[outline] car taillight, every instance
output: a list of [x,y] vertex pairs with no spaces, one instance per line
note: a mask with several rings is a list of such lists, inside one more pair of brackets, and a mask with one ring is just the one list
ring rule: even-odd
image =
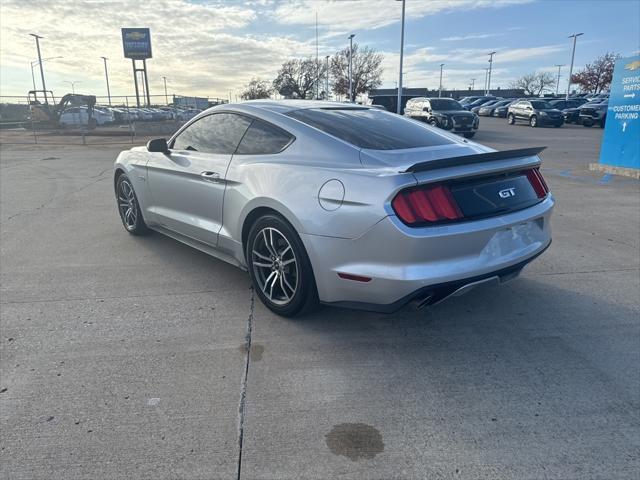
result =
[[410,225],[433,222],[462,219],[463,215],[448,187],[444,185],[435,185],[426,187],[414,188],[402,191],[398,193],[392,202],[392,206],[395,212],[402,221]]
[[538,198],[544,198],[549,191],[547,185],[538,168],[533,168],[535,169],[527,170],[526,174]]

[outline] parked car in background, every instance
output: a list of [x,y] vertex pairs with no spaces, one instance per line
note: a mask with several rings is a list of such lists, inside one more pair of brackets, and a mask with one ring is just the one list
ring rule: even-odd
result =
[[[518,276],[523,267],[545,251],[551,241],[550,217],[555,202],[539,170],[541,147],[498,152],[405,117],[366,106],[305,100],[285,101],[251,101],[211,108],[185,125],[170,140],[158,139],[119,154],[113,176],[116,205],[125,231],[138,236],[152,229],[248,271],[257,297],[276,314],[293,317],[322,303],[391,312],[414,300],[419,307],[432,304],[483,283],[508,281]],[[456,102],[449,99],[428,99],[434,102]],[[145,248],[139,241],[135,248]]]
[[[476,113],[480,116],[493,116],[495,109],[501,107],[509,105],[515,99],[505,99],[503,100],[499,100],[485,104],[479,107]],[[506,112],[505,115],[506,117]]]
[[502,118],[506,118],[507,116],[509,106],[513,104],[519,100],[517,99],[510,101],[504,105],[496,107],[493,111],[492,116]]
[[490,106],[500,101],[499,99],[495,99],[488,102],[484,103],[480,105],[477,105],[473,107],[471,107],[470,111],[474,113],[478,114],[480,108],[481,108],[484,106]]
[[479,123],[479,118],[476,114],[466,111],[458,101],[447,98],[432,98],[418,97],[409,100],[406,105],[404,112],[405,116],[431,124],[431,125],[463,135],[467,138],[472,138],[477,130]]
[[[79,106],[77,107],[71,107],[64,110],[61,115],[59,122],[61,126],[88,126],[90,117],[86,106]],[[94,108],[91,116],[95,121],[95,125],[103,125],[114,122],[114,116],[109,112],[99,108]]]
[[580,122],[579,115],[581,106],[592,105],[602,103],[598,100],[592,101],[587,101],[587,99],[583,97],[581,98],[570,97],[569,101],[578,102],[579,105],[562,109],[562,113],[565,121],[565,123],[572,123],[579,124]]
[[494,101],[501,100],[502,98],[491,96],[485,96],[477,99],[469,103],[463,105],[463,106],[466,110],[470,110],[475,107],[484,105],[485,104]]
[[507,115],[508,123],[512,125],[519,121],[526,121],[531,127],[535,127],[547,125],[552,125],[555,127],[559,127],[563,125],[564,119],[561,111],[552,107],[546,100],[520,100],[509,106]]
[[579,123],[586,127],[590,127],[597,125],[604,129],[606,121],[608,106],[608,100],[600,103],[592,103],[583,105],[578,109],[579,113]]
[[571,99],[567,100],[563,99],[554,99],[548,101],[552,107],[562,111],[571,108],[576,108],[587,102],[583,99]]

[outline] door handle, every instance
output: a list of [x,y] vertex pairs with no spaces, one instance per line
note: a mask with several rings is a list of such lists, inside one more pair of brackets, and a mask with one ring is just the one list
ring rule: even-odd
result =
[[216,172],[208,171],[203,171],[200,175],[201,178],[206,181],[213,182],[219,182],[221,178],[220,174]]

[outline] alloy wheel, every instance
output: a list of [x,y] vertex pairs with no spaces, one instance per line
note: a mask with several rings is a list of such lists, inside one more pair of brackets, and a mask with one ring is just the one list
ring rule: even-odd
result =
[[297,260],[293,249],[287,238],[278,230],[270,226],[261,230],[255,237],[252,247],[251,256],[253,272],[258,286],[269,301],[280,306],[287,305],[293,298],[298,288],[299,280],[299,270]]
[[127,230],[134,230],[137,224],[137,211],[138,213],[137,203],[132,185],[125,178],[119,182],[118,197],[118,205],[122,220]]

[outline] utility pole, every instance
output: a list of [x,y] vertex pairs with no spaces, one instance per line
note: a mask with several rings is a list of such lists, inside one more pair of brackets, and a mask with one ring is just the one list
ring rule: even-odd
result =
[[443,66],[446,64],[440,64],[440,72],[439,91],[439,98],[441,98],[442,90],[442,84]]
[[36,34],[28,34],[35,38],[36,42],[38,58],[40,69],[42,83],[45,102],[46,103],[48,103],[47,96],[45,81],[43,70],[43,65],[39,43],[39,39],[43,38],[45,38]]
[[319,97],[319,91],[320,73],[319,58],[318,35],[318,18],[317,9],[315,13],[316,27],[316,101]]
[[565,99],[568,100],[570,94],[571,80],[574,61],[577,37],[582,35],[585,33],[576,33],[578,34],[573,34],[568,37],[569,38],[573,38],[573,47],[570,68],[569,75],[568,79],[567,90]]
[[349,102],[353,102],[352,93],[352,58],[353,52],[352,41],[355,35],[356,34],[352,34],[347,38],[349,38],[350,44],[349,51],[348,74],[349,86],[348,90],[349,98]]
[[326,76],[325,81],[326,79],[326,85],[325,92],[326,100],[329,100],[329,60],[330,56],[328,54],[325,58],[326,62]]
[[106,82],[108,97],[108,101],[110,107],[111,105],[111,100],[109,82],[107,64],[107,57],[102,56],[101,58],[102,58],[104,62],[104,66]]
[[489,67],[488,72],[487,89],[486,94],[489,95],[490,93],[490,88],[491,78],[492,68],[493,56],[496,52],[495,51],[488,53],[489,57]]
[[565,65],[563,64],[557,64],[554,66],[558,67],[557,82],[556,92],[556,96],[558,96],[559,92],[559,84],[561,76],[561,68]]
[[397,105],[397,114],[402,114],[402,96],[403,64],[403,58],[404,40],[405,18],[405,0],[401,0],[402,2],[402,10],[401,33],[400,53],[399,76],[398,84]]
[[167,85],[166,77],[167,76],[163,76],[164,87],[165,97],[165,103],[168,105]]

